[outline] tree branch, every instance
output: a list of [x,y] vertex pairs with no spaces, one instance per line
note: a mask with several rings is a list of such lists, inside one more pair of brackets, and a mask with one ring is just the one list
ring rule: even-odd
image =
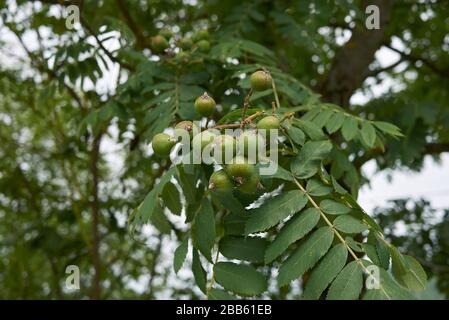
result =
[[449,68],[441,68],[436,65],[432,62],[424,58],[410,53],[410,54],[404,52],[388,44],[384,44],[386,47],[395,52],[399,54],[402,58],[402,59],[407,60],[411,62],[421,62],[426,66],[432,71],[438,75],[442,77],[449,78]]
[[90,203],[92,212],[92,255],[95,272],[91,297],[95,300],[101,299],[101,262],[99,248],[100,237],[99,236],[99,199],[98,195],[99,173],[98,165],[100,156],[100,147],[102,136],[102,132],[94,136],[91,154],[90,169],[92,177],[92,199]]
[[138,26],[133,19],[128,10],[126,3],[122,0],[116,0],[118,6],[121,12],[125,19],[127,24],[135,36],[138,47],[142,49],[147,47],[147,42],[145,37]]
[[369,4],[378,6],[380,11],[380,29],[369,30],[364,27],[353,30],[351,38],[339,51],[330,70],[323,80],[318,84],[316,89],[322,96],[323,100],[335,103],[344,107],[349,104],[349,100],[355,90],[361,86],[369,70],[369,66],[373,60],[375,52],[384,44],[385,28],[390,18],[393,4],[393,0],[376,0],[368,1],[366,0],[362,2],[362,8],[365,8]]

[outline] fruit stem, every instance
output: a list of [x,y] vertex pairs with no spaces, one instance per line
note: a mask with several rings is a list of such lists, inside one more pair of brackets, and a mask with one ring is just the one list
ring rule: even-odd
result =
[[272,80],[271,79],[272,84],[272,88],[276,103],[276,108],[278,109],[280,108],[280,104],[278,94],[276,88],[275,82],[273,76],[272,78],[271,73],[270,75]]
[[242,113],[242,117],[241,128],[243,129],[244,126],[246,122],[246,120],[245,118],[247,110],[250,104],[250,99],[253,93],[253,91],[251,87],[250,89],[244,100],[243,110]]
[[232,128],[236,128],[241,127],[247,123],[251,122],[254,119],[265,114],[265,112],[263,111],[258,111],[252,115],[246,118],[246,119],[239,123],[231,124],[227,124],[217,125],[211,128],[212,129],[217,129]]

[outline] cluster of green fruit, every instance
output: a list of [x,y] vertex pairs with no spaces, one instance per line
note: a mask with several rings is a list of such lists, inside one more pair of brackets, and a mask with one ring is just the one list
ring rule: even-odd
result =
[[[258,173],[255,166],[257,160],[258,154],[254,155],[252,151],[258,151],[266,147],[266,142],[264,136],[259,134],[260,131],[266,132],[272,129],[279,129],[280,123],[279,118],[275,115],[268,115],[259,120],[255,126],[257,130],[251,130],[243,131],[236,139],[234,136],[225,134],[217,134],[218,130],[206,129],[202,131],[191,121],[187,120],[179,122],[174,128],[176,137],[181,136],[181,132],[176,131],[187,131],[192,143],[193,149],[202,150],[208,145],[213,144],[219,152],[220,156],[229,155],[229,150],[232,151],[232,160],[225,163],[224,169],[214,172],[211,176],[209,182],[209,187],[212,191],[229,193],[233,191],[235,187],[242,193],[250,194],[255,192],[262,187]],[[165,133],[160,133],[153,137],[152,144],[155,154],[166,157],[170,154],[173,147],[179,142],[175,137]],[[215,112],[216,106],[216,101],[206,93],[196,99],[194,105],[196,112],[205,117],[209,117]],[[261,70],[252,74],[250,78],[251,87],[253,91],[264,91],[271,87],[271,77],[268,72]],[[223,126],[219,129],[223,129],[227,126]],[[224,162],[224,158],[220,159]]]
[[[179,40],[178,43],[179,47],[183,50],[178,53],[178,57],[181,58],[185,57],[188,55],[187,51],[196,48],[201,52],[205,53],[209,51],[210,47],[209,38],[209,32],[205,29],[201,29],[203,30],[199,30],[190,37],[185,37]],[[151,38],[151,48],[154,53],[158,54],[162,53],[169,48],[169,43],[170,39],[174,36],[172,31],[168,29],[161,29],[157,35]]]

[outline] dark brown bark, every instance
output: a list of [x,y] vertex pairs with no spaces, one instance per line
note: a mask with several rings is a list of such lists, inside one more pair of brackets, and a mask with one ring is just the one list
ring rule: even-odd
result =
[[133,33],[136,38],[136,42],[138,47],[142,49],[148,47],[146,38],[141,31],[139,27],[134,20],[131,15],[124,0],[117,0],[117,4],[127,24]]
[[101,261],[99,249],[100,244],[99,225],[99,199],[98,194],[99,172],[98,163],[99,165],[100,146],[102,135],[98,133],[94,138],[92,147],[90,168],[92,180],[91,201],[90,201],[92,213],[92,246],[91,251],[94,268],[94,278],[92,287],[91,298],[95,300],[100,299],[101,295]]
[[359,88],[369,73],[369,66],[374,59],[375,52],[381,47],[384,42],[385,32],[385,27],[390,19],[393,4],[393,0],[371,0],[362,2],[362,11],[369,5],[375,5],[379,7],[380,13],[380,29],[369,30],[363,26],[352,31],[352,35],[350,39],[337,53],[331,69],[322,81],[318,85],[316,89],[321,94],[324,101],[332,102],[347,108],[349,104],[349,100],[357,88]]

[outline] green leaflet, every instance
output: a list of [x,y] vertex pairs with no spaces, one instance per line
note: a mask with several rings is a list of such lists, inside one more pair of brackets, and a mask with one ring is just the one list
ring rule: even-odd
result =
[[168,182],[163,189],[162,194],[161,196],[164,202],[164,203],[172,213],[176,215],[180,215],[182,210],[182,207],[180,194],[178,190],[174,184],[170,182]]
[[208,292],[208,296],[207,296],[209,300],[235,300],[236,298],[224,290],[215,288],[213,288]]
[[[195,187],[197,179],[196,175],[194,173],[196,172],[190,173],[186,170],[186,166],[180,166],[179,165],[177,174],[178,178],[180,184],[187,203],[188,204],[192,204],[196,202],[196,192],[197,188]],[[191,167],[190,167],[194,172],[194,167],[192,164]]]
[[170,234],[170,233],[172,229],[171,225],[169,221],[164,213],[164,209],[158,204],[157,204],[153,213],[150,219],[151,224],[153,224],[161,233],[166,234]]
[[272,175],[265,175],[261,178],[270,178],[279,179],[287,181],[293,181],[293,178],[290,172],[285,169],[279,165],[277,165],[277,169],[275,173]]
[[213,209],[209,201],[205,197],[201,202],[200,206],[194,220],[194,223],[192,227],[192,238],[194,247],[198,249],[210,262],[212,261],[211,250],[215,242],[216,231],[215,230],[215,219]]
[[404,259],[407,268],[405,272],[396,270],[400,268],[396,265],[401,263],[401,259],[395,256],[394,260],[392,253],[393,271],[394,275],[398,283],[407,288],[413,290],[421,290],[425,289],[427,282],[427,275],[422,267],[416,259],[408,255],[402,255],[402,259]]
[[267,280],[265,276],[252,267],[247,265],[231,263],[232,262],[219,262],[214,265],[214,273],[216,281],[227,290],[243,296],[252,296],[262,294],[267,288]]
[[[377,272],[372,272],[369,278],[367,278],[367,289],[363,297],[364,300],[412,300],[416,298],[406,289],[402,287],[391,277],[390,273],[385,270],[381,268],[376,268]],[[363,260],[365,267],[372,266],[372,263]]]
[[175,274],[176,273],[181,269],[181,268],[186,258],[188,250],[188,238],[186,238],[177,248],[175,251],[174,256],[174,264],[173,262]]
[[237,214],[232,213],[227,215],[226,215],[224,219],[224,229],[225,235],[244,235],[245,233],[245,226],[249,218],[249,215],[245,214],[247,215]]
[[140,221],[146,224],[150,219],[156,208],[158,204],[158,198],[164,187],[170,180],[174,173],[177,167],[172,167],[166,172],[164,174],[161,178],[159,183],[147,194],[143,201],[132,213],[130,217],[130,221],[137,222],[135,221]]
[[332,192],[332,188],[328,186],[325,185],[317,179],[311,179],[307,182],[306,191],[312,196],[324,196]]
[[363,231],[368,229],[368,226],[355,217],[348,215],[343,215],[336,218],[333,223],[334,227],[340,231],[341,231],[345,233],[359,233]]
[[387,134],[398,137],[402,137],[403,135],[398,127],[390,123],[379,121],[374,121],[373,123],[378,129]]
[[206,293],[206,289],[207,279],[206,272],[203,267],[201,263],[199,254],[197,250],[193,249],[192,267],[192,271],[194,276],[195,282],[199,288],[203,293]]
[[329,134],[333,134],[334,133],[339,129],[340,129],[345,119],[345,116],[343,112],[335,112],[332,116],[327,122],[325,126],[325,127]]
[[338,215],[350,213],[351,209],[343,204],[333,200],[327,199],[320,202],[320,207],[325,213],[333,215]]
[[331,249],[324,257],[322,260],[312,272],[306,284],[303,296],[306,299],[319,299],[322,293],[343,268],[345,266],[348,254],[348,252],[344,244],[338,244]]
[[300,129],[294,126],[288,126],[286,129],[288,136],[292,139],[294,143],[301,146],[304,145],[305,141],[305,136],[304,132]]
[[392,268],[392,272],[396,280],[400,283],[402,276],[406,274],[409,268],[407,260],[404,257],[398,250],[397,248],[391,245],[388,248],[389,252],[391,256]]
[[371,123],[367,122],[362,122],[361,129],[361,137],[363,142],[370,147],[373,147],[376,139],[376,132],[374,127]]
[[328,250],[332,243],[334,237],[334,233],[331,228],[326,226],[321,228],[314,232],[311,236],[304,240],[285,262],[284,262],[280,268],[278,276],[278,285],[281,287],[287,285],[293,280],[301,276],[306,271],[314,266],[318,261]]
[[320,166],[322,160],[328,155],[332,148],[332,144],[327,139],[322,141],[311,141],[307,142],[296,157],[291,164],[291,170],[296,177],[300,179],[304,179],[309,178],[316,174]]
[[232,213],[240,215],[245,214],[245,209],[241,203],[231,194],[215,192],[213,194],[212,192],[212,197],[218,200],[219,203],[225,208],[231,211]]
[[346,141],[350,141],[355,137],[358,132],[358,120],[350,116],[347,116],[344,121],[341,130],[343,137]]
[[289,220],[285,225],[279,232],[275,239],[268,247],[265,254],[265,263],[269,263],[275,259],[285,251],[289,246],[289,245],[305,236],[307,234],[313,229],[318,222],[320,217],[320,214],[318,210],[314,208],[309,208],[302,212],[298,213]]
[[352,261],[339,273],[337,277],[333,282],[330,287],[326,299],[329,300],[353,300],[358,299],[363,285],[363,274],[361,266],[359,265],[357,261]]
[[302,209],[307,203],[307,197],[300,190],[292,190],[268,200],[259,208],[249,211],[249,218],[244,229],[246,234],[263,231],[275,225],[284,219]]
[[334,111],[327,109],[324,110],[323,110],[311,121],[315,124],[320,128],[322,128],[328,121],[332,115]]
[[224,236],[220,241],[219,245],[219,249],[222,255],[229,259],[234,259],[252,262],[256,263],[260,263],[264,261],[264,256],[267,245],[268,244],[266,239],[258,237],[242,237]]
[[321,112],[321,108],[317,106],[315,107],[314,107],[305,113],[301,118],[301,120],[307,121],[311,121]]
[[323,132],[320,127],[319,127],[315,124],[313,122],[307,121],[300,119],[295,119],[297,118],[293,119],[293,124],[298,127],[305,133],[313,140],[322,140],[326,138],[325,134]]

